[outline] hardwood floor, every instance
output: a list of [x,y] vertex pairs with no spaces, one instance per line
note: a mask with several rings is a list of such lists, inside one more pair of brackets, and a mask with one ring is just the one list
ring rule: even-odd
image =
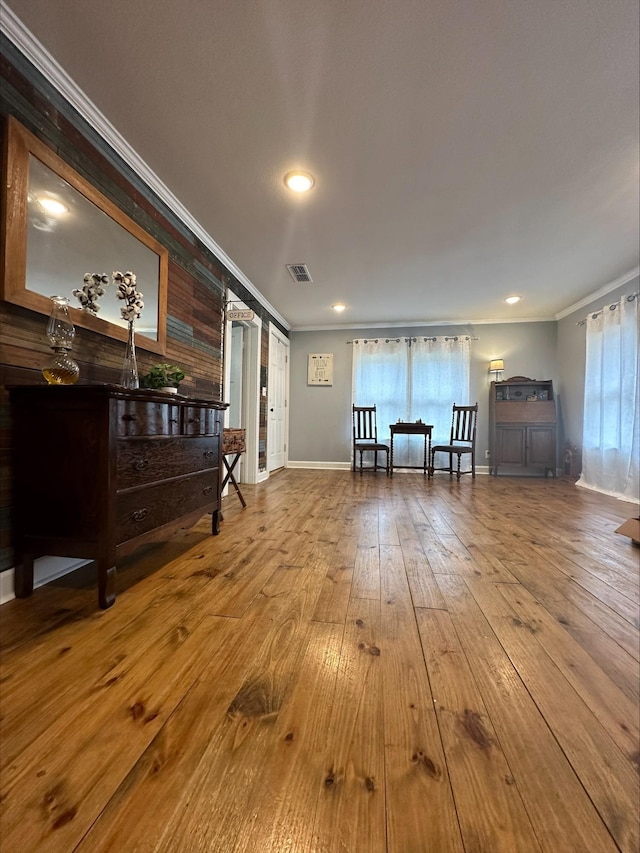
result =
[[226,500],[221,536],[208,537],[208,518],[161,546],[148,547],[121,564],[115,607],[99,612],[94,577],[69,576],[1,608],[1,851],[205,851],[219,853],[493,853],[637,851],[639,734],[638,548],[613,531],[635,508],[560,480],[438,476],[428,483],[421,475],[288,470],[255,487],[242,486],[249,506],[243,511],[234,495]]

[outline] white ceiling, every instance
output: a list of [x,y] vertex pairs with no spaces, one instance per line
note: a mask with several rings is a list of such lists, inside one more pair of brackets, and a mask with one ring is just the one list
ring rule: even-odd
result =
[[[10,0],[10,8],[209,235],[293,329],[359,325],[549,319],[632,270],[638,263],[639,220],[638,91],[638,3],[628,0],[179,0]],[[283,186],[282,175],[296,166],[313,173],[317,184],[306,197],[294,196]],[[306,263],[315,283],[294,284],[285,264]],[[349,309],[338,317],[329,306],[343,300]],[[503,303],[510,293],[524,297],[516,307]]]

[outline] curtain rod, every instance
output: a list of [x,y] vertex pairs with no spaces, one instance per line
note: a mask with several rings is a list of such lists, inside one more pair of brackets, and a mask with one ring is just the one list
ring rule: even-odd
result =
[[633,302],[640,294],[638,291],[622,297],[616,302],[603,307],[595,312],[589,314],[588,316],[581,320],[576,322],[576,325],[581,326],[586,324],[590,318],[594,320],[607,309],[613,311],[624,301]]
[[[400,342],[403,340],[408,343],[415,342],[421,338],[424,342],[429,341],[436,341],[440,338],[434,336],[416,336],[418,337],[392,338],[377,338],[348,340],[346,344],[374,342],[377,343],[381,340],[387,343],[392,342]],[[446,341],[451,340],[455,341],[462,340],[470,340],[475,341],[480,339],[477,337],[461,335],[457,336],[443,336],[439,337]]]

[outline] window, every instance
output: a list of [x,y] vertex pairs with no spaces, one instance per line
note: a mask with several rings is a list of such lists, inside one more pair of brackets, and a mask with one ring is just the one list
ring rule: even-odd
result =
[[638,294],[633,294],[587,318],[583,442],[583,469],[579,484],[626,500],[640,500],[639,467],[640,440],[638,350]]
[[[453,404],[465,405],[469,403],[470,338],[445,337],[360,340],[353,342],[352,400],[355,405],[377,405],[378,440],[389,442],[389,425],[398,421],[415,421],[419,419],[434,426],[432,441],[436,443],[448,442]],[[395,464],[422,465],[422,439],[418,437],[400,436],[394,441]]]

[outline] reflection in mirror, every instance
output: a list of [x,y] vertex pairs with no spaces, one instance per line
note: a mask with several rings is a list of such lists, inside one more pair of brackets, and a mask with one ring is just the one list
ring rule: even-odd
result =
[[[123,303],[116,298],[117,289],[111,282],[111,272],[132,270],[136,275],[138,288],[143,294],[145,307],[136,325],[136,341],[139,347],[165,354],[168,251],[12,117],[8,118],[5,162],[3,239],[5,252],[2,297],[8,301],[48,315],[51,295],[69,297],[75,325],[126,341],[127,325],[119,313]],[[82,288],[85,273],[107,274],[109,282],[98,302],[99,314],[83,310],[73,291]]]
[[[66,296],[74,307],[81,307],[72,291],[82,287],[84,273],[106,273],[110,282],[113,269],[134,271],[137,277],[137,287],[144,295],[145,309],[136,324],[136,332],[157,340],[159,256],[134,237],[30,153],[29,169],[26,283],[27,289],[46,296],[57,295]],[[119,316],[122,303],[116,296],[116,288],[111,282],[98,302],[100,318],[125,328],[128,323]]]

